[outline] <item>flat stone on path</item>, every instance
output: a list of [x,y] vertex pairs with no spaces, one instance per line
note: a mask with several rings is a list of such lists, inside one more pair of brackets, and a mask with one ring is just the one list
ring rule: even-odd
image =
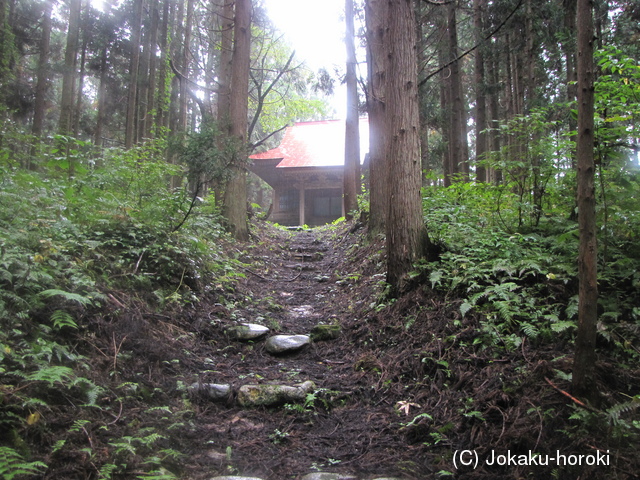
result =
[[241,386],[238,391],[237,398],[240,405],[244,407],[253,406],[273,406],[293,402],[300,402],[305,400],[307,395],[315,390],[315,384],[309,380],[300,384],[292,386],[286,385],[260,384],[251,384]]
[[200,394],[207,397],[212,400],[224,400],[228,398],[231,391],[231,386],[227,384],[223,384],[203,383],[196,382],[189,387],[189,390]]
[[304,475],[301,480],[357,480],[357,477],[352,476],[348,475],[343,475],[335,473],[317,472]]
[[275,335],[266,340],[265,347],[268,353],[275,354],[280,354],[295,351],[310,343],[311,340],[309,336],[305,335]]
[[255,477],[235,476],[217,476],[210,479],[211,480],[262,480],[261,478]]
[[242,340],[247,341],[256,339],[261,337],[265,335],[269,332],[269,328],[265,326],[257,324],[247,323],[242,323],[242,324],[231,327],[226,331],[233,337],[238,340]]

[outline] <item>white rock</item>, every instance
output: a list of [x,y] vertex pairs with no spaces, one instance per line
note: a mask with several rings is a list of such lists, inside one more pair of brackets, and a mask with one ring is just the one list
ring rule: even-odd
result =
[[357,480],[357,477],[352,476],[348,475],[344,475],[333,473],[319,472],[311,473],[304,476],[301,480]]
[[190,390],[197,393],[207,397],[212,400],[222,400],[226,399],[229,395],[231,391],[231,386],[227,384],[223,384],[203,383],[196,382],[189,387],[189,391]]
[[310,343],[310,337],[306,335],[276,335],[269,338],[266,342],[265,347],[268,352],[272,354],[278,354],[297,350]]
[[246,340],[244,341],[253,340],[259,338],[265,335],[269,332],[269,328],[265,326],[257,324],[247,323],[242,323],[242,324],[231,327],[226,331],[233,337],[238,340]]

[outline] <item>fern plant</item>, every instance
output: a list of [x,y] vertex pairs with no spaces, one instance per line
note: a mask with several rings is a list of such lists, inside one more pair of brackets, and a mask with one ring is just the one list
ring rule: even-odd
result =
[[40,473],[48,467],[44,462],[36,461],[30,462],[25,460],[20,454],[13,449],[8,447],[0,447],[0,477],[4,480],[12,480],[17,477],[25,475],[35,475]]

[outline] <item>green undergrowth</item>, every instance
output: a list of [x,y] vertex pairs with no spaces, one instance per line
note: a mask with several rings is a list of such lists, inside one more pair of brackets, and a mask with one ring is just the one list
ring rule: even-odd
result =
[[[432,240],[442,245],[442,254],[437,261],[422,264],[411,274],[416,282],[440,294],[458,312],[449,329],[462,335],[474,324],[472,342],[464,346],[496,360],[518,358],[535,348],[554,368],[548,374],[552,381],[568,389],[571,379],[570,364],[578,319],[578,282],[577,277],[578,225],[570,216],[573,198],[551,190],[545,204],[547,211],[536,226],[522,225],[518,220],[520,198],[507,186],[479,185],[460,183],[448,188],[429,188],[424,191],[424,213]],[[640,217],[640,202],[636,194],[640,186],[640,174],[636,171],[608,173],[605,185],[608,205],[605,213],[603,193],[598,196],[599,244],[598,360],[603,376],[595,387],[601,392],[602,404],[595,406],[584,406],[566,399],[573,409],[565,414],[563,435],[575,441],[596,437],[604,444],[623,449],[640,441],[640,423],[637,419],[640,391],[636,382],[640,357]],[[503,388],[520,389],[521,381]]]
[[[78,141],[64,156],[57,148],[41,145],[39,168],[32,171],[18,167],[12,150],[2,149],[0,194],[0,479],[23,478],[45,472],[52,462],[61,462],[66,456],[78,456],[82,463],[92,465],[94,478],[112,478],[126,472],[137,472],[137,478],[176,478],[164,465],[180,454],[167,444],[167,432],[141,426],[129,429],[130,434],[109,439],[110,424],[100,420],[101,415],[118,420],[118,401],[121,409],[128,389],[113,390],[114,377],[100,383],[90,374],[93,367],[82,346],[92,334],[87,325],[111,302],[117,302],[122,292],[156,312],[197,303],[201,297],[229,287],[238,274],[235,261],[222,255],[223,230],[216,206],[192,194],[188,186],[179,184],[184,172],[180,166],[167,164],[160,145],[153,144],[129,151],[106,150],[98,159]],[[119,350],[114,337],[114,365]],[[60,421],[69,411],[74,421]]]
[[[444,251],[437,262],[422,265],[414,274],[420,276],[434,289],[443,291],[452,299],[461,299],[460,312],[463,316],[475,313],[481,313],[483,332],[490,343],[509,349],[517,348],[525,337],[532,341],[548,341],[564,334],[570,340],[576,328],[578,302],[577,275],[578,223],[567,218],[572,206],[568,198],[564,204],[560,203],[542,219],[536,227],[518,227],[517,208],[518,197],[507,191],[508,186],[474,185],[461,183],[447,189],[431,189],[425,195],[425,215],[433,240],[443,245]],[[599,330],[602,340],[609,342],[630,358],[637,358],[637,350],[627,345],[637,337],[626,338],[626,332],[634,331],[640,322],[640,219],[636,214],[640,205],[630,205],[630,193],[640,187],[640,175],[630,172],[622,182],[608,186],[610,198],[616,194],[630,215],[609,222],[599,233]],[[505,212],[510,209],[514,212],[509,225]],[[604,222],[601,208],[599,222]]]

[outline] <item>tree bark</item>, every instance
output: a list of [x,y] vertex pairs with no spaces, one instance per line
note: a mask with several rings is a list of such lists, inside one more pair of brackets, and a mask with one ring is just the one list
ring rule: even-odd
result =
[[234,140],[235,146],[229,167],[230,171],[230,178],[226,185],[223,209],[223,214],[230,230],[236,240],[245,241],[249,240],[249,234],[247,220],[247,172],[246,168],[247,156],[247,131],[248,97],[252,8],[251,0],[236,0],[235,12],[233,56],[231,78],[230,107],[229,113],[230,123],[230,136]]
[[354,9],[353,0],[345,0],[345,14],[346,36],[345,40],[347,52],[345,83],[346,81],[347,99],[345,138],[345,157],[343,187],[343,193],[344,209],[347,219],[352,219],[352,212],[357,211],[357,197],[361,192],[360,177],[360,150],[359,127],[358,100],[356,69],[355,34],[354,27]]
[[76,62],[78,46],[81,3],[81,0],[70,0],[69,5],[70,10],[65,51],[65,59],[60,106],[60,114],[58,126],[58,132],[62,135],[68,135],[71,133],[75,84],[76,70]]
[[34,136],[39,137],[42,135],[45,116],[46,112],[46,95],[48,88],[49,80],[48,76],[49,72],[50,41],[51,33],[51,24],[52,2],[48,0],[44,0],[44,11],[42,19],[42,28],[39,46],[39,55],[37,73],[37,81],[35,95],[34,115],[32,127],[32,132]]
[[194,4],[194,0],[187,0],[187,4],[186,17],[184,27],[184,38],[180,64],[181,68],[181,72],[185,75],[185,78],[180,78],[179,113],[179,123],[181,131],[187,131],[187,115],[189,99],[188,88],[188,80],[190,76],[190,72],[191,54],[190,50],[191,46],[191,37],[193,18]]
[[594,68],[593,53],[594,31],[591,0],[577,0],[577,22],[578,54],[577,61],[578,83],[578,128],[577,161],[579,244],[578,270],[579,288],[578,325],[573,369],[572,386],[575,394],[584,396],[593,401],[597,400],[598,394],[595,388],[595,365],[596,355],[595,348],[597,329],[597,303],[598,299],[597,276],[597,252],[594,177],[595,173],[594,156]]
[[105,112],[107,92],[107,58],[107,54],[108,50],[106,45],[104,45],[101,50],[100,57],[100,73],[98,91],[98,106],[96,124],[94,139],[94,144],[99,147],[103,145],[103,133],[105,118]]
[[386,154],[389,165],[389,191],[386,235],[387,255],[387,280],[395,294],[402,291],[414,262],[426,254],[429,240],[422,216],[419,111],[415,16],[412,0],[388,0],[387,23],[389,27],[389,37],[386,43],[387,59],[386,71],[395,73],[386,78]]
[[[450,67],[450,75],[449,79],[451,108],[450,139],[449,147],[454,170],[461,173],[464,179],[468,180],[469,176],[469,151],[467,137],[466,113],[459,61],[454,61]],[[457,15],[456,14],[457,2],[451,2],[448,6],[448,30],[449,40],[448,44],[449,50],[449,60],[457,58],[458,54]]]
[[156,51],[158,42],[159,14],[158,0],[152,0],[150,8],[150,14],[151,18],[150,27],[150,37],[149,41],[150,51],[148,62],[149,67],[147,93],[147,105],[146,114],[144,119],[145,131],[142,137],[153,138],[154,134],[154,126],[153,115],[155,106],[156,96],[157,70],[157,55]]
[[[485,166],[481,164],[488,150],[487,121],[487,108],[486,89],[484,52],[485,48],[481,46],[476,50],[475,57],[474,72],[476,105],[475,109],[476,149],[475,155],[476,161],[476,182],[487,182],[487,172]],[[473,0],[474,18],[474,24],[476,43],[481,42],[484,37],[484,12],[486,8],[486,0]]]
[[[224,136],[229,130],[232,63],[233,57],[233,39],[234,17],[234,0],[225,0],[220,13],[221,36],[217,75],[218,80],[217,99],[217,112],[216,116],[218,129]],[[222,185],[217,184],[213,187],[217,205],[224,203]],[[225,142],[221,135],[218,144],[221,151],[225,150]]]
[[155,123],[158,128],[168,127],[168,110],[167,87],[169,80],[167,65],[169,54],[169,47],[168,43],[169,31],[170,0],[163,0],[162,7],[162,21],[160,29],[160,36],[159,43],[161,59],[158,71],[157,93],[155,101],[156,111]]
[[385,149],[385,48],[388,32],[386,23],[388,4],[387,0],[368,0],[365,5],[367,36],[367,56],[368,76],[367,105],[369,121],[369,196],[370,206],[369,231],[371,235],[385,231],[388,206],[388,186],[387,179],[388,165]]
[[140,59],[141,27],[143,0],[136,0],[134,4],[134,17],[132,25],[131,46],[132,50],[130,64],[130,72],[127,105],[126,127],[125,136],[125,148],[131,148],[135,142],[136,126],[136,114],[138,97],[137,93],[138,87],[138,75]]
[[76,90],[76,98],[74,112],[72,120],[73,126],[73,134],[76,138],[79,135],[84,95],[84,84],[86,72],[86,61],[88,42],[88,34],[89,12],[90,2],[86,1],[84,12],[82,16],[80,32],[82,33],[82,47],[80,53],[80,66],[78,74],[78,86]]

